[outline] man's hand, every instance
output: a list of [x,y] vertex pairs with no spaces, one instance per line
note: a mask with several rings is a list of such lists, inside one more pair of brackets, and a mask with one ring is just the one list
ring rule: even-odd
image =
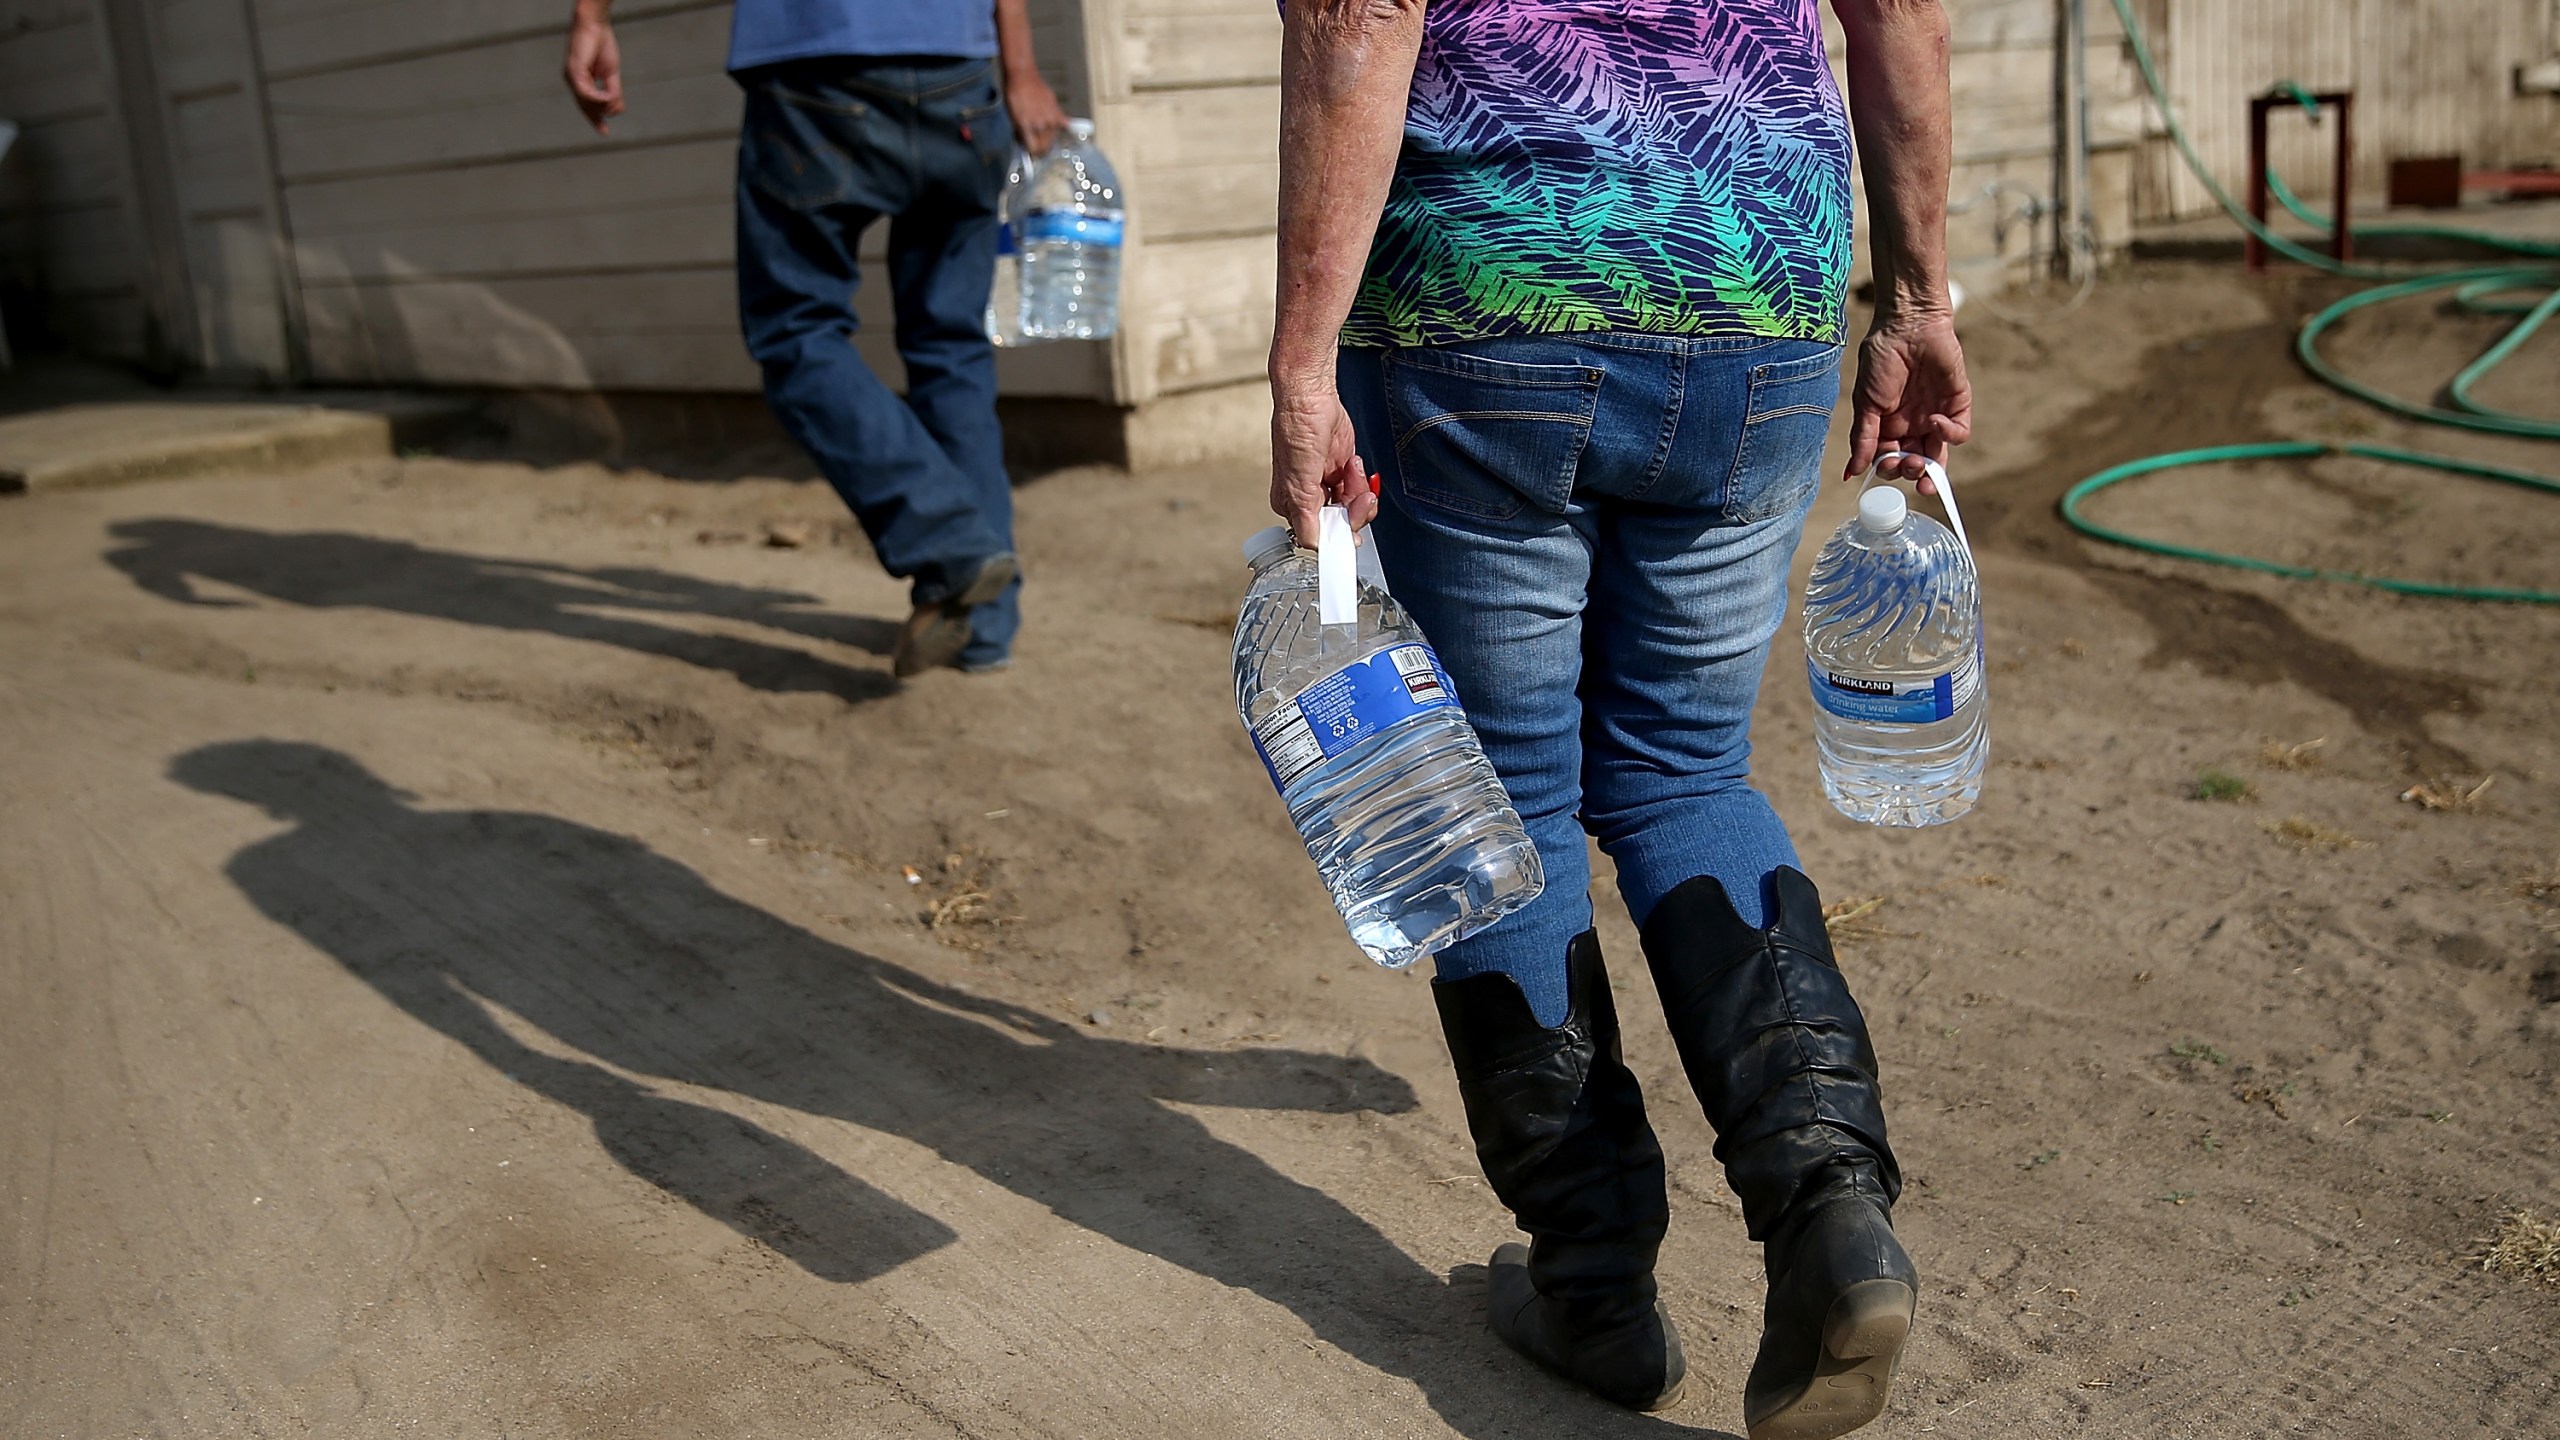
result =
[[1287,523],[1300,547],[1314,548],[1319,540],[1319,510],[1328,504],[1346,506],[1353,530],[1364,529],[1379,509],[1356,449],[1352,421],[1329,384],[1275,388],[1271,509]]
[[1006,104],[1018,142],[1030,155],[1047,155],[1069,120],[1053,91],[1038,70],[1026,0],[995,0],[995,17]]
[[582,0],[573,11],[563,70],[565,80],[581,112],[599,135],[608,134],[608,120],[624,112],[618,45],[608,17],[608,5]]
[[[1879,454],[1901,450],[1945,464],[1951,446],[1969,440],[1971,395],[1964,360],[1951,317],[1936,313],[1920,319],[1881,318],[1861,344],[1853,400],[1852,445],[1846,477],[1854,479],[1866,472]],[[1917,481],[1923,493],[1936,493],[1919,458],[1906,458],[1891,465],[1886,473]]]
[[1033,156],[1047,155],[1066,128],[1069,119],[1052,89],[1035,69],[1020,75],[1008,75],[1005,85],[1005,100],[1018,143]]

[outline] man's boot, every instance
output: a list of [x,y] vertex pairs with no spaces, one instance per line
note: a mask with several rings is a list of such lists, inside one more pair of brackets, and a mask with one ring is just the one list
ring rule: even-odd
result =
[[1890,1212],[1902,1182],[1886,1136],[1873,1050],[1864,1021],[1833,958],[1817,890],[1802,873],[1783,867],[1773,877],[1776,907],[1767,930],[1746,925],[1715,878],[1693,877],[1665,897],[1647,919],[1642,938],[1682,1061],[1718,1138],[1716,1148],[1754,1239],[1762,1243],[1769,1287],[1759,1351],[1745,1386],[1745,1416],[1750,1440],[1831,1440],[1879,1415],[1916,1305],[1917,1274],[1891,1229]]
[[1530,1245],[1506,1244],[1494,1253],[1489,1281],[1491,1327],[1511,1347],[1609,1400],[1639,1410],[1658,1410],[1676,1402],[1686,1364],[1672,1321],[1657,1299],[1653,1268],[1668,1216],[1662,1152],[1644,1116],[1640,1089],[1621,1059],[1616,1015],[1596,936],[1588,931],[1574,941],[1568,957],[1570,1009],[1561,1027],[1542,1027],[1512,977],[1495,972],[1432,985],[1480,1162],[1493,1189],[1531,1238]]

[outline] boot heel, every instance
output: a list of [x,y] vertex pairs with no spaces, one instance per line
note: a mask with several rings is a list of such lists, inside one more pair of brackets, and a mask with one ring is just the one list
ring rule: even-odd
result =
[[1827,1353],[1847,1360],[1895,1355],[1907,1340],[1916,1307],[1916,1295],[1912,1287],[1895,1279],[1875,1279],[1850,1286],[1835,1299],[1824,1321],[1822,1344]]

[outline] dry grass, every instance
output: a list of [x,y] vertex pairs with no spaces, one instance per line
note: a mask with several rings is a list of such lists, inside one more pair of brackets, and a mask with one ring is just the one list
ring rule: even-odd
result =
[[1018,917],[997,914],[993,909],[993,863],[973,848],[946,855],[936,875],[929,877],[911,867],[901,867],[912,883],[930,883],[939,893],[928,896],[922,917],[929,928],[946,943],[965,950],[985,950],[989,931],[1015,922]]
[[2452,780],[2434,780],[2411,786],[2399,795],[2401,800],[2431,811],[2463,811],[2477,808],[2494,780],[2494,775],[2482,778],[2475,786]]
[[2530,875],[2516,882],[2515,890],[2520,898],[2546,903],[2560,902],[2560,862],[2556,862],[2548,874]]
[[2502,1219],[2478,1256],[2483,1270],[2510,1275],[2560,1289],[2560,1223],[2546,1220],[2530,1210],[2517,1210]]
[[2323,736],[2289,745],[2271,738],[2264,741],[2257,755],[2258,762],[2267,768],[2290,772],[2301,772],[2322,769],[2327,760],[2321,748],[2327,744],[2327,737]]
[[2321,824],[2303,816],[2295,815],[2279,821],[2266,824],[2263,828],[2280,842],[2302,851],[2338,851],[2368,847],[2370,843],[2346,831]]
[[1824,906],[1823,917],[1835,945],[1853,941],[1864,941],[1887,937],[1893,933],[1880,928],[1871,917],[1886,903],[1886,896],[1844,898]]

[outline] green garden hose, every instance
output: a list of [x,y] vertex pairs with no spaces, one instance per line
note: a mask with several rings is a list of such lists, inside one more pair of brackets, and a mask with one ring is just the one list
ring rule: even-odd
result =
[[2337,454],[2503,482],[2560,496],[2560,479],[2519,470],[2380,446],[2354,444],[2335,446],[2311,442],[2268,442],[2211,447],[2166,453],[2112,467],[2077,483],[2065,495],[2060,508],[2066,521],[2079,531],[2099,539],[2149,553],[2292,578],[2352,582],[2404,595],[2560,605],[2560,591],[2445,584],[2287,564],[2147,538],[2118,530],[2088,518],[2083,504],[2099,491],[2126,480],[2182,466],[2255,460],[2315,458]]
[[[2232,219],[2278,253],[2331,274],[2393,281],[2334,303],[2308,320],[2297,336],[2296,353],[2311,374],[2339,390],[2407,418],[2481,432],[2560,441],[2560,421],[2499,410],[2476,401],[2470,390],[2526,343],[2560,307],[2560,265],[2515,265],[2413,274],[2405,267],[2340,262],[2273,232],[2240,207],[2205,167],[2181,125],[2129,0],[2113,0],[2133,53],[2173,141],[2191,171]],[[2076,484],[2061,502],[2064,520],[2094,538],[2161,555],[2294,578],[2347,581],[2402,594],[2443,598],[2560,604],[2560,592],[2434,583],[2290,565],[2139,537],[2099,524],[2083,514],[2083,503],[2098,491],[2122,481],[2180,466],[2257,459],[2299,459],[2338,454],[2504,482],[2560,495],[2560,478],[2380,446],[2278,442],[2214,447],[2169,453],[2113,467]],[[2450,288],[2455,305],[2475,313],[2520,315],[2505,335],[2457,375],[2446,389],[2453,409],[2403,400],[2343,374],[2318,354],[2317,339],[2336,321],[2360,308]],[[2560,245],[2421,223],[2354,227],[2355,236],[2413,236],[2447,239],[2514,254],[2560,257]],[[2299,219],[2327,229],[2270,171],[2270,192]],[[2506,298],[2533,291],[2546,291],[2537,301]],[[2303,100],[2300,86],[2281,87]]]

